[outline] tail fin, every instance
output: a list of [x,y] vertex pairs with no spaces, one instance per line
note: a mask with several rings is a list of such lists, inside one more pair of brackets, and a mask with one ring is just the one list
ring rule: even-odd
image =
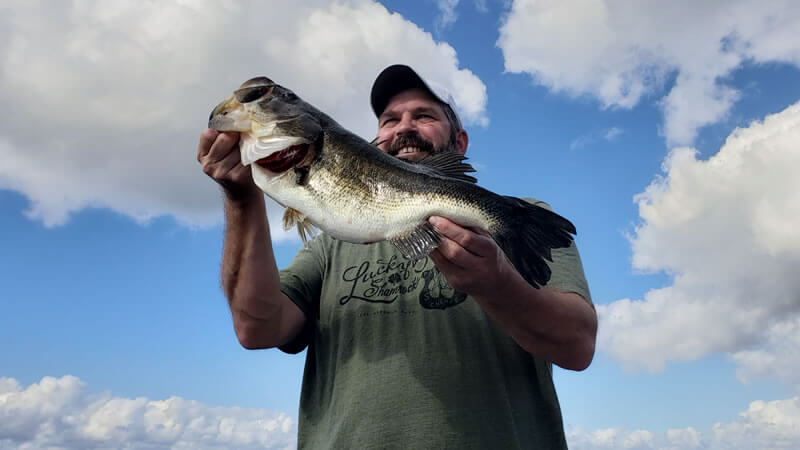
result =
[[494,234],[494,238],[522,277],[535,288],[545,285],[550,279],[551,271],[546,261],[552,262],[551,249],[569,247],[573,242],[572,234],[576,234],[576,229],[570,221],[544,207],[538,206],[515,197],[506,196],[508,208],[503,216],[501,229]]

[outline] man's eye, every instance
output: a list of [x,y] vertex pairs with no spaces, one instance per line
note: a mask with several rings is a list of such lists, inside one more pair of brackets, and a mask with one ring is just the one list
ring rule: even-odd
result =
[[388,125],[386,124],[391,124],[397,121],[397,119],[393,118],[388,118],[383,121],[381,125],[382,127]]
[[428,114],[420,114],[416,117],[419,119],[435,119],[432,115]]

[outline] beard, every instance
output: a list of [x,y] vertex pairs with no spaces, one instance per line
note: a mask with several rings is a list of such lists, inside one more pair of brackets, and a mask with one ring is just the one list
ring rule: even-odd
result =
[[441,146],[434,146],[432,142],[428,141],[417,133],[413,131],[402,135],[395,139],[386,151],[389,155],[397,157],[400,150],[406,147],[416,147],[421,152],[427,153],[428,156],[441,153],[452,152],[456,152],[456,144],[454,139],[449,139],[447,143]]

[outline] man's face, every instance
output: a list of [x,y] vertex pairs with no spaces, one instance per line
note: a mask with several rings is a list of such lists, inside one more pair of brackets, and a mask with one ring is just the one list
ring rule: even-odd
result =
[[389,154],[408,161],[416,162],[431,154],[449,151],[456,151],[455,143],[451,141],[450,124],[441,105],[420,89],[412,89],[398,94],[394,96],[378,119],[378,148]]

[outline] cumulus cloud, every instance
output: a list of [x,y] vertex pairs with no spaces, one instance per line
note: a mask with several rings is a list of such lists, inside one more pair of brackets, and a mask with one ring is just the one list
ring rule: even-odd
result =
[[[71,213],[89,207],[109,208],[143,222],[160,215],[171,215],[184,223],[201,227],[221,220],[221,197],[214,183],[202,174],[194,157],[197,140],[212,107],[245,80],[261,74],[286,85],[360,135],[372,139],[376,124],[368,104],[368,91],[375,76],[384,66],[399,62],[410,64],[431,80],[452,90],[465,122],[486,125],[486,87],[470,70],[460,68],[455,50],[397,14],[393,14],[374,1],[361,0],[289,2],[272,1],[243,3],[205,0],[157,2],[78,0],[54,3],[45,1],[11,0],[0,4],[0,99],[7,112],[0,119],[0,188],[18,191],[31,200],[27,214],[49,226],[64,224]],[[281,210],[271,205],[271,224],[278,224]],[[289,236],[276,229],[277,237]]]
[[621,449],[636,450],[673,448],[688,449],[700,447],[695,446],[675,446],[673,440],[676,436],[675,432],[680,430],[669,430],[668,434],[658,435],[646,430],[638,430],[628,431],[622,428],[611,428],[588,431],[581,428],[573,428],[567,432],[567,439],[569,448],[579,450]]
[[530,74],[535,82],[556,91],[575,96],[587,95],[598,99],[604,107],[631,108],[648,96],[662,95],[666,81],[674,79],[674,83],[660,101],[664,116],[663,132],[670,146],[691,144],[699,128],[723,120],[740,95],[738,91],[725,83],[725,78],[745,63],[779,62],[800,66],[800,43],[796,38],[796,30],[800,28],[800,9],[796,3],[786,0],[765,3],[755,0],[735,0],[726,2],[662,1],[585,0],[561,1],[515,0],[501,28],[498,45],[503,51],[506,71]]
[[753,379],[778,378],[800,388],[800,371],[798,367],[800,360],[800,317],[794,317],[793,319],[777,322],[765,330],[763,339],[758,344],[743,350],[737,351],[731,354],[730,358],[737,363],[737,374],[741,381],[747,382]]
[[750,449],[754,448],[765,449],[783,449],[794,448],[800,440],[800,427],[797,426],[800,421],[800,397],[795,397],[791,399],[767,402],[761,401],[752,402],[749,406],[748,410],[742,413],[737,421],[729,423],[716,423],[713,428],[714,438],[723,448],[736,449]]
[[673,150],[663,163],[664,175],[657,178],[636,198],[642,222],[631,235],[634,268],[644,271],[664,271],[672,275],[671,285],[649,291],[641,300],[623,299],[597,308],[602,322],[598,339],[600,347],[628,366],[659,370],[670,360],[693,360],[712,353],[724,352],[739,364],[741,378],[770,376],[800,385],[800,281],[796,274],[800,263],[800,184],[797,170],[800,164],[800,102],[732,133],[717,154],[702,161],[691,147]]
[[287,415],[263,410],[232,407],[214,407],[176,397],[160,400],[114,397],[108,393],[95,394],[88,392],[85,383],[72,375],[59,378],[45,377],[25,388],[12,378],[0,378],[0,448],[93,448],[202,449],[251,448],[287,449],[296,447],[296,423]]
[[789,399],[766,402],[762,401],[755,401],[732,422],[718,422],[708,431],[702,432],[692,427],[673,429],[658,433],[645,430],[626,430],[622,428],[610,428],[591,431],[576,427],[567,431],[567,438],[570,449],[581,450],[620,449],[641,450],[647,449],[678,450],[704,449],[715,450],[782,449],[794,448],[800,440],[800,430],[797,426],[800,421],[800,396]]

